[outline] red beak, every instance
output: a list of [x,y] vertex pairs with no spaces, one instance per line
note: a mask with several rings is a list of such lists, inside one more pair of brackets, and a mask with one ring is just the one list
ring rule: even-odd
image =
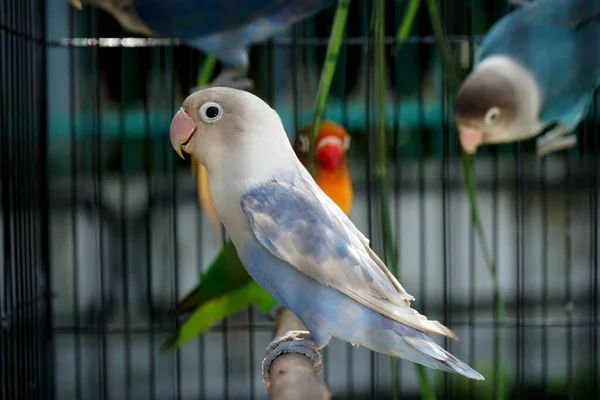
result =
[[343,155],[343,151],[342,144],[341,140],[336,137],[327,137],[320,140],[316,150],[316,156],[320,164],[324,169],[332,171],[336,170],[338,167],[341,159]]

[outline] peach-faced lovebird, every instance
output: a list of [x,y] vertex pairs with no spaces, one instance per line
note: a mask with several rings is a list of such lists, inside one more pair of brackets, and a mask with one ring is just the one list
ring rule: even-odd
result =
[[403,358],[430,367],[460,374],[473,379],[485,379],[480,374],[435,343],[426,333],[430,332],[457,339],[452,331],[437,321],[429,320],[409,306],[414,297],[408,294],[369,245],[369,241],[334,202],[319,187],[295,154],[278,113],[258,97],[248,92],[226,87],[214,87],[201,90],[189,95],[172,120],[170,134],[171,145],[181,157],[183,152],[193,154],[207,169],[212,201],[219,219],[225,227],[247,272],[263,288],[298,317],[306,327],[308,331],[292,331],[276,338],[268,345],[262,366],[264,384],[269,387],[269,365],[280,353],[297,352],[310,358],[318,371],[321,367],[320,349],[328,344],[331,336],[385,354]]
[[217,77],[213,84],[248,89],[252,87],[252,81],[248,79],[235,80],[239,77],[245,76],[249,67],[249,46],[263,41],[293,24],[335,4],[335,0],[67,0],[80,9],[83,2],[103,9],[110,14],[128,31],[146,36],[165,36],[180,39],[187,45],[214,56],[230,68]]
[[[344,128],[332,121],[326,120],[321,122],[317,135],[314,148],[316,173],[315,179],[317,184],[342,210],[346,215],[350,214],[353,196],[347,156],[347,151],[350,145],[350,136]],[[297,132],[294,142],[293,147],[301,163],[306,167],[308,162],[309,138],[311,127],[307,126]]]
[[597,42],[600,35],[600,0],[536,0],[522,6],[500,19],[487,33],[481,42],[477,65],[462,85],[454,101],[454,118],[457,125],[462,146],[467,153],[474,153],[481,144],[511,142],[532,138],[551,125],[557,124],[550,131],[538,138],[536,144],[538,156],[573,147],[577,144],[576,135],[570,134],[584,117],[600,79],[600,47]]
[[[203,273],[197,286],[179,302],[175,308],[176,314],[189,313],[181,323],[179,331],[165,342],[162,349],[174,349],[208,329],[216,322],[236,312],[246,309],[254,304],[264,313],[277,310],[275,300],[250,277],[244,268],[230,239],[228,239],[217,256]],[[315,143],[316,182],[331,199],[348,215],[351,209],[353,192],[348,165],[347,152],[350,145],[350,136],[344,128],[332,121],[326,120],[320,124]],[[206,170],[203,166],[197,173],[198,179],[198,195],[202,209],[218,223],[216,213],[210,199]],[[301,162],[306,166],[308,161],[308,149],[310,130],[310,125],[299,129],[294,139],[294,149]]]

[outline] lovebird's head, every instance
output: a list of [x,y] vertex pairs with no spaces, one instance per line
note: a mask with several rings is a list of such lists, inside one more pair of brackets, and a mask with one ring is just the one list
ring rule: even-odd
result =
[[[346,130],[340,125],[332,121],[327,120],[321,122],[316,138],[314,146],[316,164],[321,168],[327,171],[334,171],[339,168],[350,146],[350,136]],[[297,132],[294,143],[294,149],[299,158],[306,164],[308,159],[309,145],[309,138],[311,131],[311,126],[309,125],[302,128]]]
[[538,121],[538,116],[540,105],[538,86],[533,75],[523,67],[507,57],[499,56],[493,56],[482,61],[463,83],[454,100],[453,115],[459,134],[461,145],[466,152],[471,154],[476,152],[478,146],[491,143],[502,143],[525,139],[535,136],[540,128]]
[[214,171],[232,178],[250,177],[257,178],[269,176],[276,170],[294,165],[297,160],[278,114],[266,103],[258,97],[246,91],[224,87],[213,87],[200,90],[188,96],[171,122],[170,138],[173,149],[183,158],[183,152],[194,155],[197,160],[205,166],[209,174]]

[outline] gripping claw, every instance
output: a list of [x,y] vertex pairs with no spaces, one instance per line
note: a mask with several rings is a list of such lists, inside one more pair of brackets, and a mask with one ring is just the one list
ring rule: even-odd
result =
[[538,157],[542,157],[558,151],[569,149],[577,145],[577,137],[573,134],[569,134],[567,129],[563,126],[559,125],[557,127],[537,139],[536,144],[536,150]]
[[268,390],[270,383],[270,367],[273,361],[280,355],[286,353],[296,353],[304,355],[312,361],[313,367],[319,375],[322,370],[322,359],[319,350],[324,346],[320,346],[312,340],[310,332],[306,331],[290,331],[274,339],[267,347],[265,351],[265,357],[262,363],[262,373],[263,383]]

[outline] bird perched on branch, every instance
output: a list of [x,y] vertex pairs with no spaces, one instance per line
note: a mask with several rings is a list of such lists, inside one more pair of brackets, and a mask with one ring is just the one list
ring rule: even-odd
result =
[[172,120],[170,134],[171,145],[181,157],[183,152],[190,153],[206,167],[214,207],[219,218],[227,230],[243,265],[253,279],[280,303],[296,315],[308,330],[290,332],[277,338],[268,346],[263,364],[263,381],[268,388],[270,363],[280,354],[293,351],[307,356],[318,371],[321,367],[320,349],[328,344],[331,336],[382,353],[406,359],[430,367],[460,374],[473,379],[485,379],[480,374],[435,343],[426,333],[435,333],[457,339],[452,331],[437,321],[429,320],[409,306],[413,299],[369,246],[369,242],[344,213],[322,190],[296,156],[277,112],[255,95],[245,91],[222,87],[203,89],[189,96]]
[[[289,27],[293,24],[335,4],[335,0],[68,0],[71,4],[80,9],[84,3],[101,8],[113,16],[126,31],[146,36],[163,36],[181,39],[187,45],[214,56],[228,67],[215,80],[211,86],[227,86],[247,90],[252,89],[253,81],[246,77],[249,67],[249,46],[263,41]],[[192,93],[200,88],[192,88]]]
[[[178,315],[190,313],[182,323],[178,332],[167,340],[163,346],[164,350],[177,348],[190,339],[202,333],[219,320],[249,307],[254,303],[264,313],[272,311],[276,304],[275,299],[265,291],[248,275],[241,262],[231,240],[227,240],[219,253],[202,275],[199,283],[174,309]],[[314,145],[315,149],[316,182],[347,216],[351,210],[353,194],[347,155],[350,144],[350,136],[346,130],[335,122],[326,120],[321,122]],[[198,163],[198,197],[204,213],[209,215],[216,233],[218,233],[219,222],[210,197],[206,169]],[[308,162],[308,153],[310,125],[302,128],[296,133],[293,144],[296,154],[305,167]]]
[[571,133],[585,116],[596,88],[600,82],[600,0],[538,0],[531,2],[518,1],[524,4],[495,23],[482,40],[477,65],[462,85],[454,101],[454,116],[462,146],[467,153],[474,153],[480,145],[492,143],[506,143],[532,138],[553,125],[552,129],[536,140],[537,154],[541,157],[553,152],[574,147],[577,142],[576,136]]

